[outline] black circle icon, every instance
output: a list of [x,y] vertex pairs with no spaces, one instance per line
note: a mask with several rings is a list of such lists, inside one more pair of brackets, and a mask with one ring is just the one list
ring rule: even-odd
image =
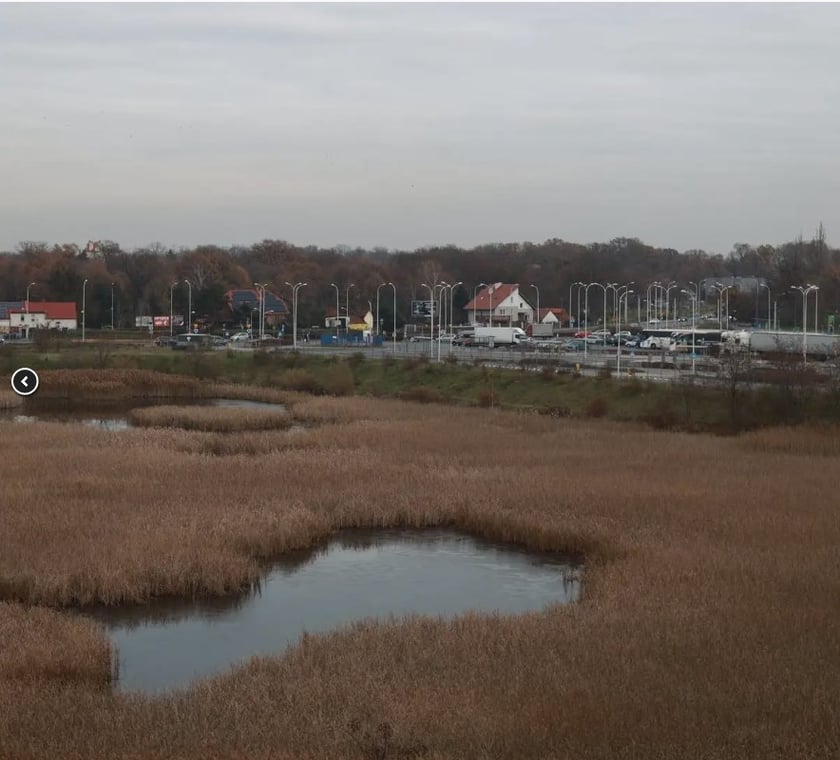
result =
[[39,378],[36,372],[29,368],[24,367],[18,369],[12,374],[11,381],[11,385],[14,392],[20,396],[29,396],[35,393],[39,386]]

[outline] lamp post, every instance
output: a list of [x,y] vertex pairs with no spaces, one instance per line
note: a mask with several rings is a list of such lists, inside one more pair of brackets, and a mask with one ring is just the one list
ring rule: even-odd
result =
[[386,283],[382,283],[377,286],[376,295],[376,335],[378,336],[380,333],[380,289],[388,284]]
[[339,330],[338,326],[340,317],[339,316],[340,307],[339,304],[339,288],[335,283],[331,283],[331,286],[335,288],[336,292],[336,315],[335,320],[336,336],[336,340],[338,340],[339,334]]
[[819,290],[818,286],[810,284],[806,286],[790,286],[795,290],[799,291],[802,295],[803,299],[803,364],[807,363],[807,297],[810,292]]
[[767,322],[767,329],[770,330],[771,318],[771,290],[769,285],[762,281],[759,285],[759,292],[762,287],[767,288],[768,301]]
[[82,342],[85,343],[86,311],[86,287],[88,280],[86,277],[83,282],[83,288],[82,311]]
[[[636,284],[632,280],[630,283],[619,286],[615,289],[615,295],[617,299],[617,311],[620,312],[622,292],[627,293],[631,293],[635,292],[629,290],[631,285]],[[627,313],[629,298],[624,301],[625,316],[624,314],[624,321],[628,323]],[[620,320],[620,313],[618,315]]]
[[473,325],[476,326],[477,324],[477,305],[476,301],[477,297],[477,291],[479,287],[487,287],[487,283],[482,282],[475,286],[474,290],[474,294],[473,305],[474,303]]
[[537,299],[536,320],[532,320],[532,324],[536,322],[538,323],[540,319],[540,295],[538,286],[531,284],[531,287],[535,289],[536,293]]
[[[621,302],[623,298],[626,304],[628,296],[634,292],[634,291],[627,289],[618,296],[617,313],[617,323],[616,336],[617,348],[616,371],[617,376],[620,376],[620,369],[621,347],[622,342],[620,333],[621,323]],[[627,286],[622,287],[627,288]]]
[[421,287],[428,288],[430,293],[430,302],[431,306],[430,311],[430,332],[429,351],[430,357],[432,356],[434,335],[434,322],[435,300],[435,288],[425,283],[421,283]]
[[648,326],[650,324],[652,319],[655,314],[656,309],[655,304],[655,299],[653,309],[651,306],[652,302],[651,297],[651,291],[653,288],[654,294],[654,300],[656,296],[656,289],[661,285],[657,280],[647,286],[646,293],[647,308],[646,310]]
[[261,340],[264,336],[265,301],[266,288],[269,283],[260,284],[255,282],[254,285],[258,290],[261,290],[260,309],[260,331],[259,336]]
[[696,309],[697,297],[695,291],[688,291],[683,289],[680,292],[686,295],[690,298],[692,306],[692,345],[691,349],[692,367],[692,374],[696,374],[696,367],[695,363],[696,355],[695,347],[696,331]]
[[297,312],[298,292],[300,288],[308,284],[304,282],[298,282],[294,284],[287,282],[285,284],[292,288],[293,321],[293,350],[297,351]]
[[347,329],[346,336],[349,337],[350,314],[349,307],[349,290],[356,285],[353,283],[349,283],[346,288],[346,297],[345,302],[346,320]]
[[393,348],[394,354],[396,351],[396,320],[397,312],[396,289],[394,282],[389,282],[385,283],[393,288],[393,318],[392,341]]
[[192,311],[191,306],[192,294],[191,284],[189,280],[185,278],[184,283],[188,284],[188,302],[187,325],[187,332],[191,334],[192,328]]
[[[606,286],[599,283],[590,283],[585,286],[585,305],[584,312],[585,322],[584,333],[588,332],[588,292],[589,288],[594,286],[601,287],[604,295],[604,323],[606,323]],[[588,336],[584,335],[584,358],[586,361],[588,350]],[[604,334],[604,345],[606,345],[606,340]]]
[[492,314],[493,310],[492,305],[493,298],[492,297],[493,293],[492,289],[492,285],[488,286],[489,304],[489,327],[492,328]]
[[[449,333],[452,334],[453,332],[453,323],[454,301],[454,289],[459,286],[463,285],[462,280],[450,285],[449,321]],[[451,343],[450,348],[451,350]]]
[[670,292],[673,289],[681,287],[676,283],[670,283],[667,287],[662,287],[665,293],[666,301],[665,320],[665,324],[666,330],[669,326],[669,314]]
[[174,319],[173,296],[174,289],[178,284],[177,280],[170,287],[170,337],[174,336],[173,335]]
[[112,281],[111,286],[111,329],[113,335],[114,327],[114,284]]
[[26,297],[26,310],[27,320],[26,329],[26,338],[29,339],[30,323],[30,319],[29,315],[30,311],[29,305],[30,297],[30,288],[37,284],[37,283],[33,281],[27,286]]
[[572,288],[578,287],[577,294],[576,327],[580,329],[580,289],[586,285],[582,282],[578,281],[571,284],[570,289],[569,310],[571,315],[572,305]]
[[445,295],[446,289],[450,286],[444,280],[436,287],[441,287],[436,296],[439,317],[438,322],[438,340],[442,333],[442,329],[446,323],[446,304]]

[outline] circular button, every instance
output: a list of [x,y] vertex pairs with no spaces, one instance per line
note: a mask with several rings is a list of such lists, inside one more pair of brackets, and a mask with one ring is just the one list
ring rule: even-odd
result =
[[36,372],[29,368],[18,368],[12,375],[11,380],[11,385],[14,392],[20,396],[29,396],[35,393],[39,386],[39,378]]

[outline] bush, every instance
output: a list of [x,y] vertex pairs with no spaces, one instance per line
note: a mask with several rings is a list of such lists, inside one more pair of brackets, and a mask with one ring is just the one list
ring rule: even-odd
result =
[[323,385],[327,393],[336,396],[347,396],[353,394],[355,387],[355,382],[353,372],[350,366],[345,362],[340,362],[329,368]]
[[609,403],[606,397],[599,396],[591,400],[587,405],[585,411],[585,415],[590,418],[601,418],[607,415],[609,408]]
[[279,378],[279,385],[284,389],[315,394],[322,393],[322,388],[319,382],[309,371],[301,369],[288,369]]
[[442,395],[435,389],[425,386],[414,386],[399,394],[401,399],[422,403],[438,403],[444,400]]
[[556,377],[556,372],[555,368],[550,365],[544,365],[540,371],[540,376],[543,380],[550,381],[554,381]]
[[479,406],[486,408],[494,407],[498,402],[498,396],[494,389],[490,388],[483,388],[478,395],[478,400]]

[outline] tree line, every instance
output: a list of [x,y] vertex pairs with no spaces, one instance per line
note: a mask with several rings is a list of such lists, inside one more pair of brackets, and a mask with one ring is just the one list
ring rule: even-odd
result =
[[[335,308],[335,284],[339,287],[342,311],[348,291],[351,315],[364,314],[370,301],[375,309],[377,286],[392,281],[397,287],[397,325],[410,322],[410,302],[430,297],[421,283],[462,283],[453,293],[456,321],[480,282],[519,282],[522,294],[535,306],[537,285],[541,307],[569,307],[569,286],[574,282],[630,283],[642,297],[649,282],[677,283],[732,276],[765,278],[782,325],[801,325],[801,297],[791,285],[819,284],[819,306],[822,317],[840,311],[840,250],[829,246],[822,223],[810,239],[801,237],[779,245],[736,243],[727,255],[699,250],[679,251],[651,246],[635,238],[617,238],[605,243],[580,244],[554,238],[540,243],[490,243],[467,249],[452,245],[420,248],[412,251],[334,247],[298,246],[282,240],[264,240],[249,246],[202,245],[173,251],[160,243],[126,251],[115,241],[99,241],[94,248],[68,243],[20,242],[13,251],[0,253],[0,300],[23,300],[29,285],[31,300],[81,301],[82,283],[87,278],[87,325],[110,324],[111,293],[113,288],[117,325],[132,326],[137,315],[169,315],[171,292],[176,313],[187,311],[187,279],[192,284],[192,303],[196,317],[218,322],[229,318],[223,294],[231,288],[251,288],[255,282],[264,283],[291,305],[291,288],[285,283],[308,282],[299,292],[299,326],[324,325],[324,315]],[[767,292],[731,293],[730,312],[745,322],[767,314]],[[389,327],[393,317],[391,288],[380,289],[380,318]],[[600,309],[600,288],[590,290],[590,309]]]

